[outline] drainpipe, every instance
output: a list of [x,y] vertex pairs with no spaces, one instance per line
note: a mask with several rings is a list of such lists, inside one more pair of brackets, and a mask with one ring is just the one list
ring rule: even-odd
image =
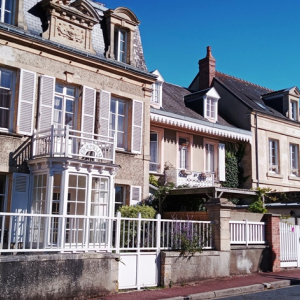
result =
[[259,187],[259,172],[258,155],[258,124],[257,113],[255,113],[255,151],[256,155],[255,153],[256,161],[256,175],[257,183],[257,187]]

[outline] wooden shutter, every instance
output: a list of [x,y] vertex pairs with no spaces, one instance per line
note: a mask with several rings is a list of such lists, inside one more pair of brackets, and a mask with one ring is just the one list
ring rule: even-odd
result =
[[40,77],[40,97],[39,118],[39,122],[38,129],[39,131],[44,130],[50,130],[51,126],[53,123],[53,109],[54,103],[55,83],[55,79],[54,77],[46,76],[45,75]]
[[226,181],[225,166],[225,144],[220,143],[219,146],[219,181]]
[[91,133],[91,135],[89,135],[83,134],[91,139],[94,132],[95,116],[96,90],[92,88],[85,86],[83,88],[83,93],[82,114],[82,131],[85,133]]
[[141,186],[131,186],[130,197],[130,205],[134,205],[138,204],[141,200]]
[[25,213],[27,212],[29,197],[29,180],[30,176],[29,174],[13,173],[13,187],[12,191],[11,212],[14,213]]
[[142,139],[143,119],[143,102],[135,100],[133,100],[132,121],[132,131],[131,148],[131,152],[136,153],[141,153],[142,145]]
[[104,91],[100,91],[99,107],[100,113],[100,135],[107,136],[109,136],[109,126],[110,114],[110,110],[111,94],[108,92]]
[[17,132],[23,134],[28,135],[32,135],[33,130],[34,108],[35,97],[36,81],[36,73],[21,69],[20,76],[19,102],[18,114],[17,123]]

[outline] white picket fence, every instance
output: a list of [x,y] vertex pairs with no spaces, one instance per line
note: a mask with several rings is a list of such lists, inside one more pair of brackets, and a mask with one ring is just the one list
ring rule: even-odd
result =
[[6,213],[0,212],[0,252],[4,253],[33,252],[66,252],[89,251],[104,251],[108,252],[115,251],[119,253],[123,251],[133,251],[169,249],[180,249],[181,242],[181,238],[186,237],[196,239],[199,246],[205,249],[213,249],[211,234],[211,222],[171,220],[161,219],[159,214],[156,219],[131,218],[122,218],[119,212],[116,217],[67,215],[63,216],[50,214],[27,214]]
[[300,242],[299,237],[300,239],[300,226],[298,225],[293,225],[282,222],[280,222],[280,255],[281,267],[300,267],[300,252],[299,254],[300,249],[299,242]]
[[242,221],[231,221],[229,222],[230,226],[230,243],[233,244],[243,244],[247,246],[250,244],[265,244],[266,242],[265,231],[265,227],[266,223],[264,222],[250,222],[246,220]]

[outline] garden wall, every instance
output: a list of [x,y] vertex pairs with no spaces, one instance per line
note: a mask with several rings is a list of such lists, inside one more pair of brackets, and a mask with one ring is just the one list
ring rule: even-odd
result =
[[26,255],[0,256],[0,299],[8,299],[12,300],[27,299],[36,299],[40,300],[49,299],[69,299],[80,298],[84,299],[99,296],[117,292],[118,286],[118,263],[116,259],[119,255],[107,253],[103,254],[97,253],[85,253],[81,254],[60,254]]

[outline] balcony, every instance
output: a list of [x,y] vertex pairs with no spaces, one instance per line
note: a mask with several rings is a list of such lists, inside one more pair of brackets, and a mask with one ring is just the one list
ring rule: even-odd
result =
[[52,125],[49,130],[34,132],[32,140],[32,158],[49,157],[67,157],[77,159],[88,160],[106,163],[108,162],[113,163],[115,162],[115,141],[113,137],[104,136],[96,134],[87,133],[71,129],[67,126],[64,128],[56,128]]
[[174,182],[177,188],[177,186],[179,186],[186,185],[190,187],[210,187],[214,186],[214,173],[206,173],[195,171],[190,171],[179,169],[171,168],[168,170],[166,170],[167,180],[169,182]]

